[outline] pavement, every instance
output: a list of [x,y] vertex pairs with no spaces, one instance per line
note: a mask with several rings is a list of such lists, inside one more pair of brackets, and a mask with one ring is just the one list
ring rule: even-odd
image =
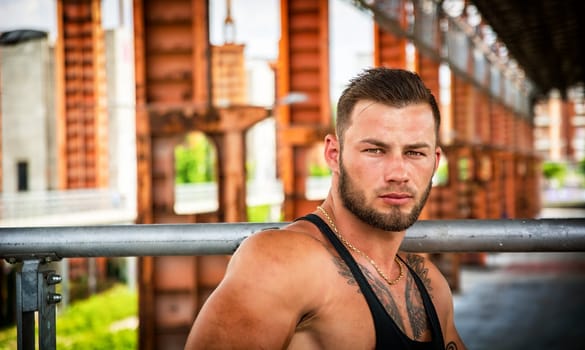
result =
[[[557,253],[539,253],[488,253],[485,266],[463,266],[460,272],[460,290],[454,293],[455,322],[461,337],[469,350],[509,350],[513,349],[548,350],[585,350],[585,252]],[[563,215],[556,212],[549,212],[541,217],[569,217],[574,215]],[[585,214],[582,209],[575,214],[585,218]]]

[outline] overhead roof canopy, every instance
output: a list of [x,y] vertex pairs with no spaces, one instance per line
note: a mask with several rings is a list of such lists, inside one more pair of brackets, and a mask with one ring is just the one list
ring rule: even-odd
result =
[[470,0],[477,8],[483,18],[492,28],[500,40],[507,48],[509,53],[523,69],[526,75],[534,84],[539,94],[545,94],[554,89],[558,89],[564,97],[568,89],[580,83],[585,83],[585,0],[532,0],[528,1],[504,0]]
[[[544,96],[555,88],[565,97],[569,89],[580,84],[585,84],[585,0],[413,0],[420,6],[424,6],[430,1],[438,3],[440,7],[461,12],[466,3],[474,5],[482,17],[484,25],[488,25],[497,37],[497,41],[506,47],[509,59],[514,59],[525,75],[534,84],[531,94],[535,97]],[[351,0],[357,7],[371,10],[374,14],[375,20],[391,30],[403,35],[410,36],[403,30],[391,24],[396,5],[403,1],[369,0]]]

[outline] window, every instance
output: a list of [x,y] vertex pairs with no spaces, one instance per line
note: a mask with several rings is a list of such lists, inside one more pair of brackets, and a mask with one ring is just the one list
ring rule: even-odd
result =
[[17,186],[18,191],[28,191],[29,187],[28,182],[28,162],[24,161],[19,161],[17,164],[17,178],[18,184],[17,182],[18,188]]

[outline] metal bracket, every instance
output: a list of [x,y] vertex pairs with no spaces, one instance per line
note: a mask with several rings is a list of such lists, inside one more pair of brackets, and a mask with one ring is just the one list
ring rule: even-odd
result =
[[62,296],[55,292],[55,285],[61,282],[61,276],[52,271],[47,264],[47,259],[24,259],[16,274],[16,300],[17,322],[17,346],[19,350],[35,349],[35,313],[38,312],[38,317],[39,349],[43,350],[56,349],[56,335],[55,304],[61,301]]

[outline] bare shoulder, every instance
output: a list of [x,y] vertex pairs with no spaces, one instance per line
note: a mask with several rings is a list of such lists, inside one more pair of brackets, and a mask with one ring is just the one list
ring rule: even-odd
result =
[[297,224],[286,228],[265,230],[254,234],[243,241],[232,257],[227,269],[224,284],[240,285],[244,283],[247,288],[261,293],[264,288],[268,294],[276,295],[280,292],[282,298],[289,297],[301,302],[309,296],[306,287],[312,286],[317,291],[320,286],[316,285],[320,280],[314,276],[314,266],[319,266],[329,261],[326,250],[321,242],[297,227]]
[[245,260],[246,265],[245,269],[252,268],[259,264],[266,268],[266,263],[270,263],[272,267],[288,270],[292,273],[296,269],[302,269],[306,266],[316,262],[314,259],[318,260],[324,258],[326,253],[325,246],[310,230],[306,223],[294,223],[280,229],[268,229],[254,234],[243,241],[232,257],[233,265],[240,264],[240,260]]
[[319,283],[326,283],[317,278],[315,265],[327,261],[327,251],[318,240],[305,232],[302,225],[293,225],[282,229],[267,230],[256,233],[244,240],[230,260],[224,278],[204,304],[193,325],[186,348],[213,348],[219,344],[226,348],[284,348],[291,339],[297,325],[304,316],[311,313],[319,304]]

